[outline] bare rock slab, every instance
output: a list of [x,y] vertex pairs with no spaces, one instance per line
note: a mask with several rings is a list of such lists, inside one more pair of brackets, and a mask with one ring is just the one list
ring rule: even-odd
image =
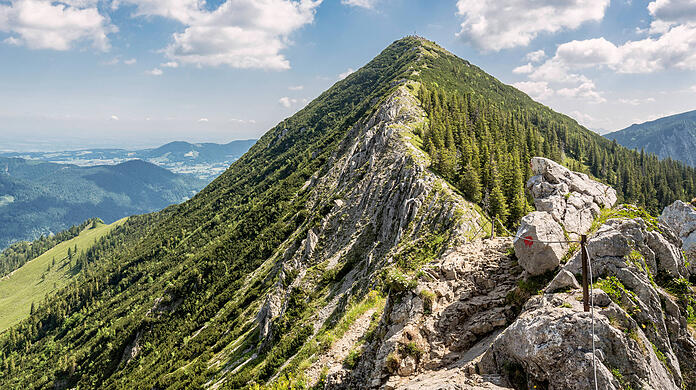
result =
[[[568,249],[568,244],[560,242],[564,239],[564,233],[559,223],[555,221],[551,214],[541,211],[537,211],[529,214],[522,218],[521,224],[516,236],[514,243],[515,253],[521,267],[525,269],[530,275],[539,275],[556,268],[560,263],[560,261]],[[553,241],[559,243],[546,243],[542,241]]]

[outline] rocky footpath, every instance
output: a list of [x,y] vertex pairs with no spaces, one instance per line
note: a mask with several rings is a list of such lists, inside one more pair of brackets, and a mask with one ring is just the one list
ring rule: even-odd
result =
[[[696,342],[693,328],[695,299],[688,280],[695,276],[681,249],[681,231],[674,232],[664,216],[659,221],[634,206],[625,205],[609,210],[617,199],[614,190],[583,175],[571,172],[550,160],[535,158],[532,163],[535,175],[527,184],[539,210],[525,217],[514,242],[509,238],[479,240],[455,247],[425,267],[415,288],[390,294],[375,338],[363,348],[362,359],[354,369],[337,372],[327,383],[328,388],[448,389],[589,389],[696,389]],[[584,312],[580,285],[581,261],[577,245],[566,244],[581,234],[589,234],[587,246],[591,262],[593,312]],[[555,241],[559,244],[547,244],[538,241]]]

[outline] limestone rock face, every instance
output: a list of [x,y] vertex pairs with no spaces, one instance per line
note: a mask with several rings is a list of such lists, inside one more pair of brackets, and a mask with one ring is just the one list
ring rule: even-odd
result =
[[682,248],[686,253],[689,258],[696,259],[696,209],[690,205],[680,200],[678,200],[664,209],[659,220],[673,229],[682,241]]
[[600,212],[601,208],[613,206],[617,199],[616,191],[611,187],[592,180],[585,174],[573,172],[553,161],[542,157],[535,157],[530,160],[534,176],[527,183],[527,188],[534,198],[536,210],[547,212],[552,215],[553,219],[560,223],[571,236],[583,234],[589,229],[594,219]]
[[[499,366],[515,367],[526,373],[527,388],[540,388],[578,390],[594,388],[592,344],[592,322],[591,313],[582,312],[581,303],[571,294],[553,294],[534,297],[527,302],[523,314],[496,339],[489,352]],[[624,388],[610,370],[617,370],[625,378],[640,378],[640,382],[653,389],[679,389],[668,369],[660,360],[650,346],[650,340],[641,332],[637,332],[633,338],[629,337],[620,329],[612,326],[611,321],[625,321],[629,329],[638,325],[625,318],[615,319],[624,313],[620,307],[607,298],[602,300],[607,307],[596,307],[594,326],[597,373],[597,382],[602,389],[620,389]],[[594,295],[607,296],[600,290],[594,290]]]
[[564,240],[564,236],[562,228],[552,217],[549,213],[537,211],[529,214],[522,218],[521,225],[516,235],[514,243],[515,253],[521,266],[531,275],[539,275],[554,269],[559,265],[561,260],[568,248],[568,245],[564,243],[545,243],[540,241],[559,241]]

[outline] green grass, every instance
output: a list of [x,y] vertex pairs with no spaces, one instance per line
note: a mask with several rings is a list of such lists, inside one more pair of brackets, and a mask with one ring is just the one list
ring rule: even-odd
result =
[[[34,259],[28,262],[12,273],[0,279],[0,333],[24,319],[30,314],[32,303],[38,304],[43,301],[45,296],[66,285],[73,276],[73,271],[68,261],[68,249],[74,250],[77,245],[78,252],[88,249],[99,239],[107,234],[116,227],[123,224],[126,218],[109,225],[101,224],[94,228],[87,227],[77,237],[61,243]],[[75,265],[77,256],[73,256],[71,264]],[[55,265],[52,263],[55,258]]]

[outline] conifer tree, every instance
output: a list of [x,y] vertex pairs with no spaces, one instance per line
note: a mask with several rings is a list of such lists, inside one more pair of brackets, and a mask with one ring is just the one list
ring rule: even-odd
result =
[[491,181],[492,186],[490,192],[490,205],[489,214],[493,217],[498,219],[502,223],[506,225],[509,212],[505,196],[502,190],[498,173],[494,164],[491,168]]
[[463,174],[462,179],[460,183],[460,187],[469,201],[476,203],[480,203],[482,199],[481,186],[480,180],[478,174],[478,170],[473,167],[470,162],[465,168]]

